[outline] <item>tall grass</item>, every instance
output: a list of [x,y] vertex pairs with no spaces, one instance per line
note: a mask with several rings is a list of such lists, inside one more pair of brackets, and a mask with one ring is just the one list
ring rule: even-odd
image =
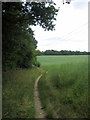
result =
[[[48,118],[87,118],[88,116],[88,110],[89,106],[88,101],[88,67],[87,60],[86,58],[80,61],[80,59],[75,62],[76,61],[65,62],[65,60],[61,63],[63,64],[52,65],[48,63],[47,65],[43,64],[45,70],[49,72],[45,72],[41,79],[40,78],[39,85],[39,90],[42,103],[42,104],[45,109]],[[78,60],[78,57],[77,58]]]
[[3,93],[2,97],[3,101],[2,108],[3,108],[2,110],[2,114],[3,118],[35,118],[35,114],[34,97],[34,83],[36,79],[40,74],[40,71],[36,69],[31,69],[33,70],[17,70],[13,71],[3,72],[3,88],[2,93],[3,91],[2,95]]

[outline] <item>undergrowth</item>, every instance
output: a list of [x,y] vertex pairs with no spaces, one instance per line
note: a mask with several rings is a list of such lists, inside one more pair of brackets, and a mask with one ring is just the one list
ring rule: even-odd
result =
[[23,70],[18,70],[3,72],[3,82],[2,99],[3,103],[2,104],[2,117],[5,118],[35,118],[35,113],[34,96],[34,83],[37,77],[41,74],[40,71],[41,70],[35,69],[31,69],[33,70],[28,69],[25,70],[21,69]]

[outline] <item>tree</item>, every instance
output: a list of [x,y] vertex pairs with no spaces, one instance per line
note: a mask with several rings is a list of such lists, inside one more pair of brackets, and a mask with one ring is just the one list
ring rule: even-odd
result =
[[44,54],[39,50],[36,50],[36,56],[39,56]]
[[70,51],[66,50],[57,51],[55,50],[47,50],[43,52],[43,55],[89,55],[90,53],[85,51],[84,52],[76,51],[72,51],[68,50]]
[[14,2],[3,2],[2,7],[2,37],[3,43],[2,41],[3,61],[3,69],[10,69],[18,67],[23,68],[33,67],[32,66],[32,65],[36,65],[37,61],[36,62],[36,57],[35,50],[37,46],[37,42],[34,37],[34,33],[31,28],[30,26],[33,25],[39,25],[45,29],[46,30],[54,30],[55,26],[53,23],[56,19],[55,17],[56,17],[58,11],[59,10],[55,8],[55,4],[53,3],[49,4],[41,3],[34,3],[36,2],[28,3]]

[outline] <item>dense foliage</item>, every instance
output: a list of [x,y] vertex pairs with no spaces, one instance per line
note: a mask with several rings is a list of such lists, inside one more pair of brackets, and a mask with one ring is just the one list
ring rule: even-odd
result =
[[38,50],[37,51],[37,55],[90,55],[90,52],[85,52],[87,51],[81,52],[82,51],[77,51],[63,50],[59,51],[55,50],[47,50],[43,52],[42,52]]
[[26,2],[28,3],[14,2],[3,2],[2,7],[2,40],[3,40],[2,44],[3,58],[2,56],[3,62],[3,70],[11,69],[16,68],[29,68],[33,66],[37,66],[36,55],[35,50],[37,46],[37,42],[34,37],[34,34],[31,28],[31,25],[35,25],[36,26],[37,24],[44,28],[46,30],[53,30],[55,26],[53,23],[54,20],[56,20],[56,16],[58,11],[59,10],[55,8],[55,4],[53,3],[49,4],[48,2],[47,6],[45,3],[39,3],[31,2],[33,3]]

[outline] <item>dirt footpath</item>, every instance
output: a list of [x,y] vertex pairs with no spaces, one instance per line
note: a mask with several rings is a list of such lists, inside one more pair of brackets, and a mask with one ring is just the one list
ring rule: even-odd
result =
[[46,115],[42,107],[39,95],[38,87],[38,83],[39,79],[43,76],[41,75],[36,79],[34,87],[34,95],[35,105],[36,113],[36,117],[34,118],[45,118]]

